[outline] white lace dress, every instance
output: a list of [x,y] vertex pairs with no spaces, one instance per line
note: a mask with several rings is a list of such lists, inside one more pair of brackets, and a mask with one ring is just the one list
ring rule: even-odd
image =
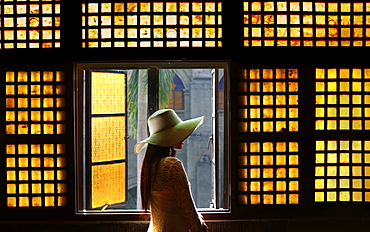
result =
[[149,225],[148,232],[190,232],[188,231],[195,232],[202,231],[202,224],[203,220],[201,215],[197,211],[191,194],[189,182],[181,161],[173,157],[165,157],[161,162],[158,168],[157,177],[155,178],[152,192],[151,209],[151,220]]

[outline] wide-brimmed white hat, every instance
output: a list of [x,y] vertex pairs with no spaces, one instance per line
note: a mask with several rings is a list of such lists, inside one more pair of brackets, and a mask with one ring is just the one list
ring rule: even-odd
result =
[[157,111],[151,115],[148,119],[148,124],[150,135],[148,138],[139,142],[135,145],[134,150],[135,154],[137,154],[145,147],[149,144],[166,147],[170,147],[183,141],[197,128],[202,124],[204,120],[204,116],[184,121],[182,121],[176,113],[171,109],[163,109]]

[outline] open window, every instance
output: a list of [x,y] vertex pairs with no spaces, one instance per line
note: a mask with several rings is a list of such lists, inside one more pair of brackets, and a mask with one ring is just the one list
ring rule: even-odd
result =
[[225,123],[227,119],[227,84],[228,62],[206,62],[198,63],[182,62],[168,63],[150,62],[148,63],[121,63],[77,64],[76,107],[77,126],[76,135],[78,142],[77,153],[78,213],[131,212],[141,210],[140,200],[139,177],[141,162],[145,154],[145,149],[138,155],[134,155],[133,148],[135,144],[148,136],[146,119],[156,110],[164,108],[173,108],[183,120],[205,115],[205,123],[192,134],[186,141],[183,149],[177,153],[177,157],[182,160],[192,187],[192,193],[197,207],[203,210],[228,210],[228,173],[227,169],[229,144],[225,139],[229,129]]

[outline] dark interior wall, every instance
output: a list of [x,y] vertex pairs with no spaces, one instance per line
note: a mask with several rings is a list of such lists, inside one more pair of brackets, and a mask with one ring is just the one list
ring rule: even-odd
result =
[[[370,227],[370,219],[327,219],[317,220],[303,219],[301,220],[273,220],[265,221],[261,220],[239,221],[208,222],[209,227],[211,232],[313,232],[326,232],[330,231],[337,232],[368,232]],[[123,232],[127,231],[132,232],[146,232],[148,224],[145,222],[120,222],[115,222],[60,222],[25,222],[21,223],[13,222],[0,222],[0,231],[5,232],[88,232]]]
[[[262,68],[267,67],[295,67],[299,68],[336,67],[357,67],[369,67],[368,60],[362,56],[368,52],[368,48],[280,48],[243,48],[233,41],[239,36],[235,32],[243,33],[241,26],[230,26],[231,18],[240,18],[241,14],[230,14],[225,18],[224,39],[224,47],[215,49],[182,48],[167,48],[157,49],[143,48],[93,49],[82,49],[78,46],[80,42],[74,42],[74,35],[81,33],[78,28],[66,34],[63,49],[41,50],[1,50],[0,65],[1,71],[16,69],[42,70],[46,67],[56,67],[66,72],[67,80],[67,91],[73,93],[73,74],[74,62],[124,62],[152,60],[230,60],[232,65],[230,79],[232,90],[237,88],[237,68],[254,67]],[[103,222],[82,216],[75,218],[75,194],[73,145],[68,161],[68,195],[69,202],[67,209],[55,209],[39,217],[37,210],[12,209],[10,213],[5,203],[6,188],[4,184],[0,185],[0,210],[0,220],[12,220],[10,221],[0,221],[0,232],[65,232],[114,232],[130,231],[137,232],[146,231],[147,223],[141,220],[135,222],[117,217],[107,219]],[[316,219],[266,220],[246,220],[254,217],[250,207],[240,207],[238,211],[233,207],[231,219],[239,219],[238,221],[216,220],[208,222],[211,232],[218,231],[222,232],[255,231],[309,232],[332,231],[336,232],[359,231],[370,231],[370,219],[358,219],[367,215],[368,207],[355,214],[356,219],[343,218],[330,219],[330,215],[316,216]],[[73,122],[69,122],[68,126],[70,139],[66,140],[73,144]],[[225,11],[227,16],[232,4],[225,0]],[[73,104],[73,95],[67,95],[67,102]],[[73,118],[72,106],[69,106],[68,117]],[[4,183],[5,177],[3,170],[0,179]],[[294,213],[288,212],[293,218],[298,216]],[[351,212],[337,211],[347,215]],[[232,114],[236,113],[236,108],[232,108]],[[233,1],[233,4],[240,3],[242,1]],[[260,215],[269,210],[263,209]],[[235,139],[235,132],[230,134]],[[304,210],[297,213],[302,215]],[[235,93],[232,99],[236,100]],[[231,145],[235,150],[235,144]],[[0,106],[4,105],[3,100]],[[230,103],[235,105],[235,101]],[[231,199],[235,203],[235,198]]]

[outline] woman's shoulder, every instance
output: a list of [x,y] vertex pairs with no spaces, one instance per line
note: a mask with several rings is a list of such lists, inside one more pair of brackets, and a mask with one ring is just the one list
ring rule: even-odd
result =
[[164,158],[163,157],[162,161],[167,164],[171,165],[172,163],[172,165],[175,164],[181,164],[181,162],[178,158],[169,156]]
[[182,162],[177,158],[175,157],[165,157],[164,159],[163,157],[161,164],[162,162],[162,167],[163,169],[172,170],[176,171],[174,170],[184,169],[183,166]]

